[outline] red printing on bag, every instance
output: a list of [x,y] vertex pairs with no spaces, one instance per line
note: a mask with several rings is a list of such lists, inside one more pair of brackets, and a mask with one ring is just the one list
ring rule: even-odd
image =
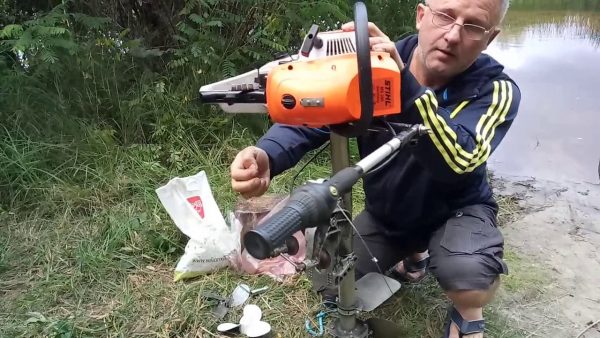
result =
[[205,217],[205,214],[202,200],[201,200],[200,196],[192,196],[187,199],[188,201],[198,213],[202,219],[203,218]]

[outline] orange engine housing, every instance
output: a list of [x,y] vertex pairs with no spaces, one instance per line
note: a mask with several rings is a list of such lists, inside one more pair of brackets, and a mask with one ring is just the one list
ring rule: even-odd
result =
[[[344,54],[313,60],[292,62],[280,65],[270,70],[267,79],[267,92],[266,97],[268,113],[272,121],[284,124],[317,127],[328,125],[345,123],[359,120],[361,112],[358,71],[356,54]],[[373,117],[401,113],[401,91],[400,72],[398,66],[388,53],[382,52],[371,52],[372,77],[373,81]]]

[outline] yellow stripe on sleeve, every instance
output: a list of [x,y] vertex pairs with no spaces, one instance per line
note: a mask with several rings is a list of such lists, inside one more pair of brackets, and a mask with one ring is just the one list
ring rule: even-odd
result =
[[[493,83],[494,89],[492,96],[492,102],[488,108],[486,113],[481,116],[476,126],[476,133],[475,138],[476,144],[472,152],[464,150],[458,142],[458,137],[456,133],[442,116],[436,113],[438,104],[434,94],[429,90],[416,101],[418,109],[427,127],[433,129],[436,133],[429,133],[432,141],[447,163],[455,172],[460,174],[468,172],[471,172],[487,159],[491,151],[491,142],[494,136],[496,127],[504,122],[510,108],[512,100],[512,85],[504,81],[496,81]],[[464,101],[452,114],[456,115],[470,101]]]
[[[434,144],[445,160],[446,162],[455,172],[460,173],[463,169],[458,167],[448,154],[445,149],[441,144],[435,132],[430,132],[429,136]],[[427,117],[427,113],[422,101],[427,96],[423,96],[415,101],[418,109],[418,110],[422,117],[425,125],[428,129],[433,130],[432,126]]]

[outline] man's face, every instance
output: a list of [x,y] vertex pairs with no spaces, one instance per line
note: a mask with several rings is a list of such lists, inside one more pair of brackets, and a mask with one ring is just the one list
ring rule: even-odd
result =
[[[499,29],[495,28],[500,19],[500,1],[496,0],[430,0],[425,4],[419,4],[417,8],[417,28],[419,32],[419,43],[420,53],[414,57],[419,57],[421,62],[429,76],[448,78],[455,76],[468,68],[495,37],[499,33]],[[490,31],[482,35],[481,40],[474,40],[470,38],[472,32],[476,31],[476,27],[463,28],[457,24],[469,24],[480,26]],[[440,23],[449,23],[445,27],[440,27]],[[456,25],[451,24],[452,19],[456,19]]]

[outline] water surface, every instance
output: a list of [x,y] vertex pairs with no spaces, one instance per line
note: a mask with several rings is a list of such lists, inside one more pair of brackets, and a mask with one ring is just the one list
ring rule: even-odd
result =
[[504,22],[500,36],[485,51],[505,65],[507,74],[516,80],[522,92],[522,99],[518,117],[501,145],[489,161],[491,169],[500,174],[526,176],[559,181],[599,183],[600,139],[600,0],[587,1],[535,0],[516,0],[513,4]]

